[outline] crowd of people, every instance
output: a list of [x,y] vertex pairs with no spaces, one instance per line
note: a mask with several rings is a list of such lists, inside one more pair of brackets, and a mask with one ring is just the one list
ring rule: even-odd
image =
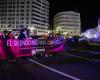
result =
[[[20,32],[9,31],[5,30],[1,32],[0,33],[0,40],[4,40],[3,43],[3,44],[7,44],[6,41],[6,40],[11,39],[23,39],[21,40],[28,39],[42,39],[51,40],[55,40],[55,41],[56,43],[59,43],[59,40],[61,40],[62,39],[63,41],[64,37],[64,36],[60,34],[54,33],[55,32],[50,33],[47,35],[44,34],[38,35],[34,32],[30,32],[29,30],[25,29],[21,29]],[[10,47],[5,45],[4,47],[6,50],[5,54],[6,53],[8,54],[6,54],[8,58],[9,59],[13,58],[13,56],[12,56]],[[56,40],[55,39],[57,39],[58,41],[58,42]],[[52,46],[52,43],[51,44]]]
[[56,34],[53,32],[47,35],[44,34],[38,35],[34,32],[30,33],[29,30],[25,29],[21,29],[20,32],[16,32],[16,33],[13,31],[9,31],[5,30],[2,32],[0,32],[0,39],[36,39],[40,38],[45,39],[53,39],[61,37],[64,38],[64,36],[59,34]]

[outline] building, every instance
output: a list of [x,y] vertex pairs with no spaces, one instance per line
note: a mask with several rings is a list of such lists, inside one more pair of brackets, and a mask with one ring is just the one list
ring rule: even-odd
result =
[[70,11],[65,11],[63,12],[59,12],[59,13],[55,15],[54,20],[54,30],[57,32],[61,31],[62,32],[65,34],[67,34],[71,36],[74,35],[80,35],[81,30],[81,26],[80,15],[78,12]]
[[0,0],[0,29],[2,30],[6,30],[4,29],[9,30],[9,29],[12,30],[18,30],[24,28],[28,28],[32,31],[36,31],[39,34],[43,32],[47,32],[49,24],[49,2],[46,0]]

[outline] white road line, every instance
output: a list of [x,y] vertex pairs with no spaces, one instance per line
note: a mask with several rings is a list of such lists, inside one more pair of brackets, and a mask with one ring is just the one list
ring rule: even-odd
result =
[[30,59],[27,59],[32,62],[45,68],[52,71],[64,76],[73,80],[80,80],[80,79],[70,75],[57,70],[47,66],[40,63],[34,60]]
[[64,55],[69,55],[70,56],[79,58],[91,61],[100,62],[100,60],[99,60],[88,58],[83,57],[70,54],[66,54]]

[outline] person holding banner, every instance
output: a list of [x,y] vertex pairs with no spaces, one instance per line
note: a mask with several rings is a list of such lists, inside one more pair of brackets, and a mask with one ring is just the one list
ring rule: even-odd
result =
[[13,31],[9,31],[7,36],[5,37],[8,39],[15,39]]
[[4,38],[4,36],[2,32],[0,32],[0,40],[3,40]]
[[3,48],[3,43],[4,37],[2,32],[0,32],[0,60],[6,59],[5,58],[5,54]]
[[16,39],[15,38],[13,32],[14,31],[7,31],[3,34],[5,34],[4,37],[5,35],[3,43],[3,47],[6,58],[6,60],[8,60],[10,62],[15,62],[16,61],[14,55],[12,53],[11,47],[7,45],[7,40],[11,39],[12,40]]
[[20,32],[19,37],[18,35],[18,39],[27,39],[29,37],[28,34],[27,29],[22,29]]
[[32,36],[31,34],[32,39],[38,39],[39,38],[36,34],[36,32],[32,32]]

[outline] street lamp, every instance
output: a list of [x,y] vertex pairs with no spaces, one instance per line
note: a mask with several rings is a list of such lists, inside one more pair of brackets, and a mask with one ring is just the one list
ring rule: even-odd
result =
[[36,28],[32,27],[28,27],[28,30],[29,28],[30,32],[34,32],[32,31]]
[[59,25],[56,29],[57,32],[60,32],[61,31],[61,27]]

